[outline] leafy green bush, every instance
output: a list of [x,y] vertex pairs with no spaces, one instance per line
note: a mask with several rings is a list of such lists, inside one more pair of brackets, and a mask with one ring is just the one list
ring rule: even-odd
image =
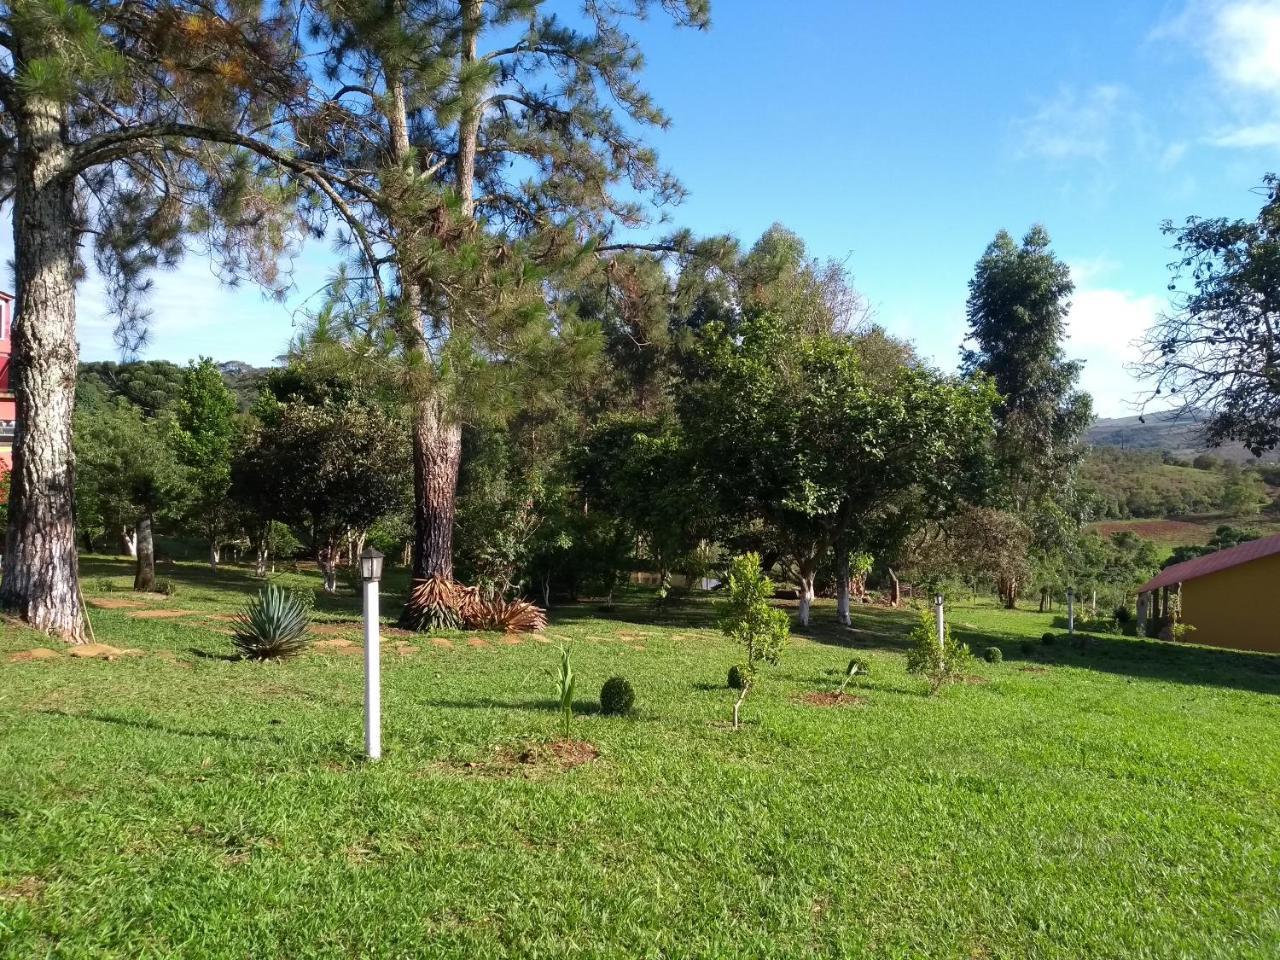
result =
[[110,578],[104,577],[99,577],[89,581],[86,585],[91,593],[105,593],[114,591],[116,587],[115,583]]
[[1114,618],[1117,623],[1123,626],[1134,620],[1134,613],[1128,606],[1123,604],[1116,607],[1114,611]]
[[983,657],[986,662],[991,663],[999,663],[1003,661],[1003,652],[1001,648],[997,646],[988,646],[983,652]]
[[296,599],[303,609],[310,613],[314,611],[316,606],[316,595],[313,589],[307,588],[296,588],[292,590],[292,595]]
[[630,713],[634,707],[635,695],[632,685],[624,677],[616,676],[607,679],[601,689],[600,700],[602,713],[606,715],[624,715]]
[[155,592],[167,597],[171,597],[177,594],[178,590],[178,586],[176,582],[167,578],[161,578],[156,581],[154,588]]
[[726,580],[727,598],[717,604],[720,629],[730,639],[744,648],[746,659],[741,666],[742,687],[733,708],[734,729],[738,729],[740,708],[755,681],[760,664],[776,664],[790,633],[790,619],[784,612],[771,606],[769,602],[774,592],[774,585],[762,570],[759,556],[753,552],[731,560]]
[[729,688],[737,690],[742,690],[745,683],[745,667],[740,664],[734,664],[729,669],[727,679],[727,684]]
[[922,674],[930,683],[930,695],[935,695],[943,685],[961,679],[972,660],[972,655],[966,643],[954,643],[951,636],[950,623],[944,623],[942,643],[939,642],[934,613],[928,608],[921,610],[918,624],[909,637],[912,645],[907,657],[907,672]]
[[301,653],[308,645],[309,614],[292,594],[277,585],[268,585],[236,617],[232,642],[243,657],[258,660],[286,659]]
[[1055,644],[1056,636],[1051,632],[1047,632],[1042,635],[1041,642],[1044,645],[1049,646]]

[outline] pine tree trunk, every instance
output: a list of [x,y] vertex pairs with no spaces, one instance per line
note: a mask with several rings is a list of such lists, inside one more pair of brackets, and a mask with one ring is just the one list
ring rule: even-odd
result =
[[414,514],[414,541],[412,572],[414,578],[453,578],[452,546],[458,476],[462,452],[462,425],[442,414],[439,403],[429,399],[418,403],[415,413],[413,444],[415,491]]
[[11,384],[16,396],[17,422],[12,455],[11,488],[0,591],[0,607],[15,612],[35,628],[77,644],[85,641],[85,626],[79,596],[74,507],[74,466],[72,424],[78,353],[75,328],[75,232],[71,179],[53,181],[68,163],[64,107],[52,100],[29,94],[20,98],[12,116],[19,148],[14,159],[14,240],[17,286],[16,318],[12,328]]
[[144,515],[139,519],[136,529],[137,546],[134,591],[154,591],[156,585],[154,545],[151,515]]

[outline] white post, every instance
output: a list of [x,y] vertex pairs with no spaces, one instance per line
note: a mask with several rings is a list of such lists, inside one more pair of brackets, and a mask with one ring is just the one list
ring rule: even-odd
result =
[[1137,622],[1137,628],[1136,632],[1139,637],[1146,637],[1146,626],[1151,595],[1148,593],[1142,593],[1138,595],[1136,616]]
[[379,631],[379,581],[367,580],[363,583],[364,591],[365,736],[367,756],[373,761],[381,757],[380,705],[380,654]]
[[945,624],[944,599],[942,595],[938,594],[935,598],[935,612],[937,637],[939,652],[944,658],[946,654],[945,645]]
[[1069,636],[1074,636],[1074,592],[1073,588],[1067,587],[1067,600],[1068,630]]

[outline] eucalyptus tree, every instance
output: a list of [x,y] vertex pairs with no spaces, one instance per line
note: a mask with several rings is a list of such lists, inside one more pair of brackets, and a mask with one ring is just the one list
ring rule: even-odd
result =
[[413,412],[414,510],[413,575],[452,578],[456,491],[464,424],[498,416],[521,391],[556,380],[558,346],[577,354],[584,340],[571,315],[548,307],[545,282],[552,270],[584,270],[583,254],[607,255],[619,249],[619,231],[650,223],[652,208],[678,201],[683,191],[639,135],[668,121],[637,82],[643,58],[625,23],[660,7],[683,25],[701,28],[708,23],[707,0],[589,0],[578,9],[542,0],[324,0],[315,38],[343,109],[364,122],[359,136],[331,144],[379,199],[370,208],[380,250],[371,261],[360,251],[350,290],[375,306],[346,310],[398,355]]
[[134,347],[145,334],[147,277],[152,268],[172,265],[193,242],[214,255],[226,277],[248,276],[273,288],[283,283],[276,257],[289,247],[297,217],[313,228],[326,210],[347,216],[357,237],[364,233],[344,197],[358,194],[359,183],[336,190],[335,174],[305,155],[312,140],[342,119],[309,82],[297,32],[298,12],[288,0],[261,5],[240,0],[89,0],[14,0],[0,11],[0,200],[12,201],[17,303],[12,355],[18,420],[0,602],[36,627],[75,641],[83,639],[74,538],[72,415],[77,364],[75,288],[85,269],[79,251],[89,249],[114,305],[122,347]]

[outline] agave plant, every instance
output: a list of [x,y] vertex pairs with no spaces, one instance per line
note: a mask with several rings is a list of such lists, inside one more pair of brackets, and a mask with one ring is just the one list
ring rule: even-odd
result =
[[236,616],[232,642],[244,658],[259,660],[286,659],[302,652],[308,645],[307,631],[310,625],[310,615],[303,602],[291,593],[276,585],[269,585]]
[[420,633],[435,629],[461,629],[474,614],[480,602],[478,590],[439,576],[415,580],[399,624],[403,627]]
[[499,599],[478,602],[470,612],[465,625],[471,629],[510,632],[540,632],[548,626],[545,612],[535,605],[522,599],[511,600]]

